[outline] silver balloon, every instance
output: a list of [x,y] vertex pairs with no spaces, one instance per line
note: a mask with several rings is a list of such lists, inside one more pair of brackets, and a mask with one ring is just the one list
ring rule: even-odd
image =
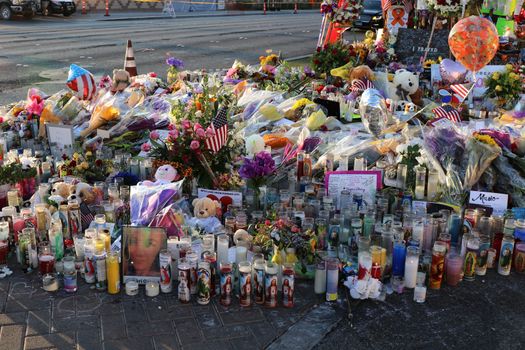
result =
[[359,105],[359,113],[363,122],[365,129],[374,136],[378,138],[380,137],[383,130],[387,127],[388,121],[388,112],[385,100],[379,91],[375,89],[369,88],[364,91],[361,97]]

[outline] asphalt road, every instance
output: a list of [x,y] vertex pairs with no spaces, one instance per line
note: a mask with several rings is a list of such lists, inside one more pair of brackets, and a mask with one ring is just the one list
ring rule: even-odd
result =
[[[316,11],[303,11],[298,14],[283,11],[266,15],[220,16],[207,16],[203,14],[188,18],[162,18],[138,20],[134,19],[111,21],[105,21],[102,14],[87,16],[75,15],[70,18],[59,17],[37,18],[30,21],[24,20],[0,21],[0,105],[25,97],[28,86],[38,86],[49,94],[63,88],[69,65],[75,63],[86,68],[96,75],[111,74],[112,70],[123,66],[126,39],[132,39],[139,73],[155,72],[163,77],[166,71],[165,58],[168,53],[184,60],[187,69],[209,69],[228,68],[236,58],[246,63],[257,64],[259,56],[269,49],[282,53],[283,57],[290,58],[310,54],[314,51],[321,20],[320,14]],[[132,16],[137,17],[142,15],[136,12]]]

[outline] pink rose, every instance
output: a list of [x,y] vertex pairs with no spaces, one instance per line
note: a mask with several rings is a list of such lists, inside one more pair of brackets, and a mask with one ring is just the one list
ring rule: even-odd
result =
[[149,74],[148,72],[149,77],[156,78],[157,76],[158,75],[154,72],[150,72]]
[[197,130],[202,129],[202,125],[201,127],[200,123],[195,123],[194,126],[194,131],[197,132]]
[[210,127],[208,127],[206,131],[206,135],[207,137],[211,137],[215,136],[215,131]]
[[200,145],[199,141],[195,140],[192,140],[190,144],[190,148],[195,151],[195,150],[199,149]]
[[204,129],[201,128],[196,130],[196,135],[200,138],[205,138],[206,136],[206,131],[205,133]]
[[147,143],[143,143],[141,146],[141,150],[145,152],[149,152],[151,149],[151,145]]
[[169,136],[173,137],[171,138],[173,139],[177,139],[179,135],[179,131],[177,129],[173,129],[169,131]]
[[157,130],[153,130],[155,131],[150,132],[150,138],[153,140],[157,140],[159,137],[160,136],[158,131]]
[[183,120],[181,123],[182,127],[185,129],[190,129],[191,127],[191,122],[187,120]]

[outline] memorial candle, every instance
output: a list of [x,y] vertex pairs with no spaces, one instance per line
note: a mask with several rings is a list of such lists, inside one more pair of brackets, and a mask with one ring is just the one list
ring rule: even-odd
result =
[[218,262],[224,264],[228,262],[229,237],[225,234],[218,236],[217,247],[217,256]]
[[463,268],[463,257],[454,251],[447,254],[446,259],[446,281],[449,286],[457,286],[460,281]]
[[392,274],[395,276],[402,276],[404,275],[404,271],[406,251],[405,245],[404,241],[400,240],[396,240],[394,243],[393,253],[393,257]]
[[407,247],[406,253],[404,277],[405,281],[405,288],[415,288],[418,268],[419,262],[419,249],[416,247]]

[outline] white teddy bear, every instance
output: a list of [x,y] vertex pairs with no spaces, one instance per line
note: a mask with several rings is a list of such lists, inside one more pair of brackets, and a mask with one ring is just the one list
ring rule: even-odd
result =
[[388,92],[389,98],[395,101],[405,101],[412,102],[410,95],[415,94],[419,87],[419,74],[408,71],[405,69],[400,69],[395,72],[393,83],[389,83],[388,88]]

